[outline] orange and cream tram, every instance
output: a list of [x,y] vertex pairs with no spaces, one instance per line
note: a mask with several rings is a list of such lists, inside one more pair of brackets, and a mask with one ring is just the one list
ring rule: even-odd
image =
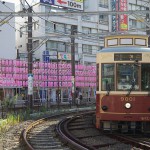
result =
[[130,130],[133,131],[139,130],[143,132],[146,131],[150,131],[150,48],[148,48],[148,36],[144,35],[119,35],[115,36],[109,36],[105,38],[105,47],[97,53],[96,61],[97,65],[97,80],[96,103],[96,127],[100,129],[107,130],[119,130],[127,132]]

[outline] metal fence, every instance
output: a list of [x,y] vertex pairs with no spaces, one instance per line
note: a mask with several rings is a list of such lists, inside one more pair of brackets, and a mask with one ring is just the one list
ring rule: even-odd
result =
[[[34,99],[33,102],[32,112],[40,112],[44,110],[48,111],[52,109],[50,108],[57,109],[63,109],[75,107],[84,107],[91,106],[91,105],[95,106],[96,101],[95,97],[89,97],[91,98],[85,97],[83,97],[82,100],[76,98],[74,102],[73,101],[69,101],[69,99],[60,99],[60,101],[59,102],[56,98],[56,101],[52,101],[52,99],[43,99],[45,100],[39,99]],[[8,106],[4,105],[0,103],[0,118],[4,118],[8,115],[6,114],[16,114],[22,112],[28,111],[30,108],[30,104],[28,100],[17,100],[16,102]]]

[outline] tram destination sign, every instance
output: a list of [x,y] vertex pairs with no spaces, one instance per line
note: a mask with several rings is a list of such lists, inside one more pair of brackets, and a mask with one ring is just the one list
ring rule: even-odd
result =
[[118,54],[114,54],[114,61],[131,61],[138,60],[142,60],[142,54],[140,53],[127,53],[129,54],[125,53],[120,53]]

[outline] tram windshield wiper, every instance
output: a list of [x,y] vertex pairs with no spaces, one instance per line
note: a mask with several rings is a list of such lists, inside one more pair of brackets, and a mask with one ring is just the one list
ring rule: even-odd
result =
[[131,82],[131,86],[126,96],[129,96],[131,92],[134,88],[135,86],[135,80],[134,78]]

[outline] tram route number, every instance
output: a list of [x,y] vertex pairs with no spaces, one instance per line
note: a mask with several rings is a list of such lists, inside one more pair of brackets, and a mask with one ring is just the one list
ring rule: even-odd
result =
[[135,101],[135,97],[121,97],[121,99],[120,97],[121,101],[129,102],[134,101]]

